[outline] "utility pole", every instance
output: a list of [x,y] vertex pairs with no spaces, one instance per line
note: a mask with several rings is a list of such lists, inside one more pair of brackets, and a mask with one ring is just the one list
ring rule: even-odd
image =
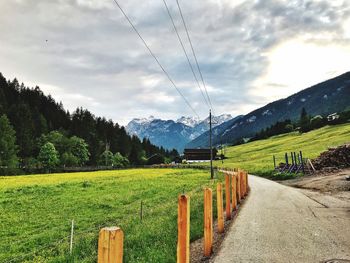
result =
[[214,177],[213,168],[213,159],[212,142],[212,117],[211,110],[210,108],[209,117],[210,126],[209,135],[210,151],[210,165],[211,179],[215,178]]
[[223,148],[222,139],[221,142],[221,157],[222,165],[224,162],[224,157]]

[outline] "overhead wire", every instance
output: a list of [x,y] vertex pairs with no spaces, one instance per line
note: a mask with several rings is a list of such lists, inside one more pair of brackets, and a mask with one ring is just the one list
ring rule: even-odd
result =
[[210,109],[211,107],[212,111],[214,111],[212,105],[209,94],[208,93],[206,85],[200,68],[193,46],[189,33],[181,8],[178,0],[176,0],[176,1],[181,18],[187,35],[188,41],[189,41],[193,56],[195,60],[197,67],[198,70],[201,78],[202,83],[206,93],[210,105]]
[[124,11],[120,5],[117,0],[113,0],[124,16],[135,32],[141,40],[151,55],[155,60],[158,65],[176,90],[183,99],[188,106],[198,118],[200,118],[198,114],[183,94],[176,85],[175,83],[168,73],[161,64],[157,57],[155,55],[152,51],[149,46],[136,28],[132,22]]
[[162,0],[164,4],[167,11],[169,17],[172,23],[174,30],[181,45],[183,51],[185,55],[190,68],[193,75],[200,91],[207,106],[210,108],[210,106],[201,87],[197,77],[194,71],[193,67],[186,50],[182,40],[180,36],[176,26],[173,18],[171,14],[168,6],[166,2],[166,0]]

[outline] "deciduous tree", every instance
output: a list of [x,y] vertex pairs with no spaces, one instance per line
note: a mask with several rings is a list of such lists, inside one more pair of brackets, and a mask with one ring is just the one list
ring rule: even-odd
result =
[[59,160],[58,153],[55,148],[55,147],[52,143],[48,142],[41,147],[38,157],[38,159],[43,167],[49,171],[54,168],[59,164]]

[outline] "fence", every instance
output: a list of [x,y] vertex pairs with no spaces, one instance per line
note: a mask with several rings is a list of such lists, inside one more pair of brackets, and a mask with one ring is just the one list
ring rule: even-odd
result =
[[[232,216],[232,212],[237,213],[239,205],[249,192],[248,173],[242,170],[235,169],[233,170],[222,170],[225,176],[226,217],[226,220],[230,220]],[[98,263],[119,263],[123,262],[123,250],[124,232],[118,227],[109,227],[100,229],[98,244]],[[190,196],[181,193],[178,197],[178,218],[177,222],[178,230],[177,253],[177,263],[188,263],[190,260]],[[204,257],[210,257],[213,251],[213,201],[211,188],[204,188]],[[223,198],[222,183],[218,182],[216,187],[217,195],[217,211],[218,232],[223,234],[224,230]]]

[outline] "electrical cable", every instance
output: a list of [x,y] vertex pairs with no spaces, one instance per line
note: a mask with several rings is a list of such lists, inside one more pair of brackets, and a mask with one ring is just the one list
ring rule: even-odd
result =
[[185,102],[197,117],[200,118],[196,111],[195,110],[191,105],[189,102],[176,85],[168,73],[161,64],[160,62],[141,35],[132,22],[124,11],[120,5],[117,0],[113,0],[124,16],[133,29],[141,40],[146,48],[147,48],[152,57],[154,58],[158,65],[177,91],[181,96]]

